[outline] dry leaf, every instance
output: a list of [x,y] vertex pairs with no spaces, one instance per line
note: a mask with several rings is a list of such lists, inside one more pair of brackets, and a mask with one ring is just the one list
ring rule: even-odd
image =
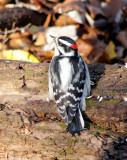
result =
[[89,39],[87,38],[92,39],[98,39],[98,35],[100,35],[104,36],[104,32],[103,31],[99,31],[99,30],[91,27],[87,27],[88,34],[87,35],[85,34],[82,35],[82,39],[87,39],[85,38]]
[[105,50],[105,46],[103,42],[98,42],[98,44],[96,44],[96,45],[92,51],[88,56],[89,57],[87,57],[91,64],[92,63],[96,63],[100,60],[99,59],[103,54]]
[[36,40],[34,44],[37,46],[45,45],[46,43],[46,41],[45,32],[38,32],[37,35],[38,35]]
[[31,62],[40,63],[40,62],[35,56],[28,52],[23,50],[7,50],[3,51],[2,55],[3,53],[3,57],[4,59],[13,60],[18,60],[27,61]]
[[32,43],[32,42],[29,38],[25,37],[27,38],[14,38],[9,41],[9,45],[11,48],[20,49],[18,48],[28,50],[30,46]]
[[72,19],[72,18],[68,16],[63,14],[62,16],[61,14],[55,22],[55,25],[58,26],[62,26],[69,25],[76,24],[76,21]]
[[8,35],[8,39],[13,39],[13,38],[17,39],[15,38],[27,37],[31,35],[31,33],[27,31],[26,31],[22,33],[18,32],[14,32]]
[[119,57],[123,57],[123,53],[125,48],[122,46],[117,46],[115,50],[116,50],[118,58]]
[[99,62],[102,63],[110,63],[112,59],[116,58],[117,56],[116,52],[115,51],[115,46],[113,42],[111,40],[108,45],[105,49],[105,50],[102,55],[99,59]]
[[98,6],[100,6],[100,1],[98,0],[89,0],[90,4],[97,7]]
[[0,0],[0,5],[4,5],[12,1],[10,0]]
[[84,12],[85,4],[85,3],[80,0],[66,0],[62,3],[58,3],[54,8],[54,10],[56,13],[60,13],[61,14],[67,12],[71,10],[76,10],[80,12]]
[[85,19],[84,15],[80,12],[79,12],[76,10],[72,10],[65,13],[65,14],[72,18],[73,20],[80,24],[84,24]]
[[87,41],[80,39],[79,38],[76,42],[78,46],[78,49],[79,53],[85,53],[86,55],[86,57],[91,53],[94,47],[92,44],[93,43],[91,43],[86,40]]
[[106,17],[103,11],[100,7],[96,7],[91,5],[87,5],[87,7],[90,13],[90,15],[94,20],[97,15],[101,15],[105,17]]
[[105,48],[105,52],[107,56],[108,58],[109,56],[109,60],[110,60],[116,57],[115,46],[113,42],[111,41],[110,41],[108,46]]
[[116,37],[116,38],[127,50],[127,32],[126,31],[122,31],[118,33]]
[[112,0],[111,2],[107,3],[103,3],[102,8],[103,12],[105,15],[105,16],[109,18],[109,17],[113,19],[115,19],[116,15],[120,9],[122,4],[121,1],[122,0]]
[[54,55],[54,50],[52,50],[48,52],[41,52],[41,50],[39,55],[44,57],[45,58],[49,59],[53,57]]

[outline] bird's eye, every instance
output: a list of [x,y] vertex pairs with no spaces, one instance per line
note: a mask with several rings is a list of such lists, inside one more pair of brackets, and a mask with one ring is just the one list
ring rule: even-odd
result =
[[62,43],[60,41],[58,42],[59,46],[62,46]]

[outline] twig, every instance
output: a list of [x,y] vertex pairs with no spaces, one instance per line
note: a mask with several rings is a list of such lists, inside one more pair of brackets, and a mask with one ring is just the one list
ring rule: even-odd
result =
[[13,28],[12,30],[7,30],[7,28],[5,28],[3,39],[2,44],[2,56],[1,54],[2,59],[4,59],[3,55],[4,47],[5,44],[8,40],[7,35],[11,33],[13,33],[17,31],[18,31],[22,32],[30,27],[31,23],[27,24],[26,26],[19,28],[20,27],[15,28],[14,27],[14,24],[13,26],[14,30]]
[[31,24],[32,23],[30,23],[25,26],[20,28],[18,27],[14,28],[16,29],[8,30],[7,33],[13,33],[13,32],[25,30],[29,28]]

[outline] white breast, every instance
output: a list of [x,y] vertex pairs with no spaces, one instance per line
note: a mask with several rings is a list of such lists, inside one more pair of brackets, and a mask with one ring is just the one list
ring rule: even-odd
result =
[[60,60],[60,70],[61,68],[60,72],[61,86],[61,90],[65,91],[69,88],[68,87],[70,84],[72,80],[73,69],[71,65],[71,63],[69,63],[69,59],[68,58],[64,58]]

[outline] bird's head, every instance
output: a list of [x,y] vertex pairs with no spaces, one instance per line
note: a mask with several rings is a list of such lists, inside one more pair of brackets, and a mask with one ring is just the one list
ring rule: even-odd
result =
[[55,37],[51,35],[51,36],[54,40],[55,44],[55,54],[53,55],[60,56],[78,56],[78,50],[77,45],[74,40],[69,37],[65,36]]

